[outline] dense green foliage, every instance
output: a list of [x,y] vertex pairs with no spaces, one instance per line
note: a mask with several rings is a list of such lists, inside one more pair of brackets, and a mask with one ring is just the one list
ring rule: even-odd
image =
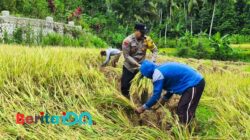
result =
[[[18,43],[48,45],[75,46],[87,46],[106,47],[108,44],[114,47],[120,48],[123,40],[127,35],[132,33],[134,24],[138,22],[146,23],[149,28],[149,33],[156,43],[159,48],[177,48],[177,55],[184,57],[206,58],[211,59],[230,60],[245,59],[247,55],[242,55],[240,50],[231,50],[228,43],[240,44],[250,42],[250,0],[147,0],[135,1],[129,0],[125,1],[119,0],[84,0],[80,1],[50,0],[46,1],[34,0],[13,0],[10,2],[7,0],[2,0],[0,3],[0,10],[10,10],[12,14],[36,18],[44,18],[47,16],[53,16],[57,21],[66,22],[73,19],[77,24],[82,26],[85,31],[94,33],[97,36],[79,34],[75,30],[72,37],[53,34],[37,40],[39,41],[32,41],[32,34],[27,34],[27,38],[23,39],[20,33],[28,29],[19,29],[15,31],[13,39],[8,38],[6,33],[3,40],[7,43],[13,42]],[[228,35],[227,40],[218,41],[215,33],[219,33],[223,36]],[[222,45],[224,47],[217,47]]]
[[82,31],[70,30],[67,31],[68,34],[64,35],[53,33],[43,36],[41,32],[38,36],[34,36],[34,33],[29,26],[26,28],[18,28],[14,31],[13,36],[8,35],[5,31],[4,34],[3,42],[8,44],[12,43],[21,44],[34,45],[49,46],[69,46],[80,47],[84,47],[88,46],[89,47],[104,48],[108,46],[104,41],[95,35],[92,34],[87,32]]
[[230,38],[230,42],[234,44],[249,43],[250,41],[250,36],[248,35],[243,35],[235,34],[236,35],[232,35]]
[[[100,35],[102,37],[108,42],[117,45],[125,34],[131,33],[134,23],[139,22],[146,23],[150,28],[151,33],[155,37],[162,37],[164,36],[174,38],[182,35],[187,30],[194,34],[202,32],[200,31],[209,33],[213,10],[214,12],[213,26],[211,32],[214,34],[218,32],[222,33],[222,35],[229,34],[239,34],[250,35],[250,2],[247,0],[171,0],[144,0],[138,1],[126,0],[128,1],[117,0],[113,1],[109,0],[89,0],[75,1],[55,0],[46,1],[34,0],[12,0],[11,2],[7,0],[2,0],[0,3],[0,10],[8,9],[15,14],[38,18],[44,18],[49,15],[55,16],[56,20],[66,22],[70,16],[79,6],[82,10],[80,18],[74,18],[71,20],[75,20],[80,24],[86,28],[89,28]],[[50,9],[54,6],[54,10]],[[52,1],[53,5],[51,5],[51,1]]]
[[223,38],[219,32],[210,38],[212,39],[208,39],[205,34],[200,34],[196,36],[198,37],[194,37],[189,33],[188,32],[178,41],[177,54],[178,56],[185,57],[191,57],[201,59],[199,58],[208,59],[227,60],[235,60],[239,59],[243,60],[246,59],[243,54],[241,54],[238,50],[230,48],[230,42],[228,36],[223,36]]

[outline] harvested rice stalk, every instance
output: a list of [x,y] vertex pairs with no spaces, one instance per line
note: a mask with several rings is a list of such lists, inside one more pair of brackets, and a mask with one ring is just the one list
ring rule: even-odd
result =
[[121,104],[131,107],[132,109],[136,109],[136,104],[135,106],[134,102],[130,102],[127,98],[122,95],[117,93],[116,96],[118,100],[122,102]]
[[130,96],[133,103],[135,103],[133,102],[137,100],[135,99],[139,99],[140,103],[142,100],[143,96],[147,96],[142,94],[146,94],[145,93],[149,94],[148,97],[150,97],[152,93],[153,87],[151,80],[144,77],[142,77],[141,73],[138,73],[132,81],[131,83],[130,94],[132,96]]

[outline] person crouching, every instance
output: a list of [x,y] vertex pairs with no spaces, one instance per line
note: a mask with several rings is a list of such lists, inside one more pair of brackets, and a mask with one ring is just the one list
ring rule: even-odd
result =
[[181,98],[178,105],[177,109],[177,113],[179,120],[182,124],[187,124],[194,118],[196,109],[197,107],[205,86],[205,81],[202,75],[194,69],[187,65],[175,62],[169,62],[158,66],[152,62],[146,60],[142,62],[140,69],[141,74],[146,77],[152,79],[154,88],[152,97],[142,106],[136,109],[136,113],[143,113],[146,109],[150,109],[154,105],[155,105],[160,98],[161,98],[162,90],[166,90],[167,92],[163,97],[161,103],[167,102],[171,97],[174,93],[181,95]]
[[113,60],[111,62],[112,66],[115,67],[116,67],[117,63],[118,62],[122,52],[118,49],[113,48],[109,48],[105,50],[102,50],[100,53],[101,56],[106,56],[106,60],[103,62],[101,66],[104,67],[108,64],[111,59],[111,56],[114,56]]

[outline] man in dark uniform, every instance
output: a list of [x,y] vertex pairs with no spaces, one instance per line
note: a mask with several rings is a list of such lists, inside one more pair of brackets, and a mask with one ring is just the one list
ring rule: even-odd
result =
[[122,48],[123,53],[125,60],[124,62],[122,75],[121,82],[121,89],[122,93],[125,97],[129,98],[129,90],[131,85],[131,81],[135,76],[137,73],[140,66],[140,63],[145,59],[147,50],[149,49],[153,54],[152,57],[152,61],[155,62],[157,55],[157,48],[151,38],[145,35],[147,30],[146,26],[143,24],[136,24],[134,33],[130,35],[123,41]]

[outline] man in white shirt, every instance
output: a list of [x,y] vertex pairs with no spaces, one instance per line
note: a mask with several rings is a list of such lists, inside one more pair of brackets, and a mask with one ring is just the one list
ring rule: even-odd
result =
[[119,60],[120,56],[122,52],[118,49],[113,48],[109,48],[106,50],[101,51],[101,56],[106,56],[106,59],[101,66],[104,67],[108,64],[111,58],[111,56],[114,56],[114,58],[111,62],[112,66],[115,67],[116,67],[116,64]]

